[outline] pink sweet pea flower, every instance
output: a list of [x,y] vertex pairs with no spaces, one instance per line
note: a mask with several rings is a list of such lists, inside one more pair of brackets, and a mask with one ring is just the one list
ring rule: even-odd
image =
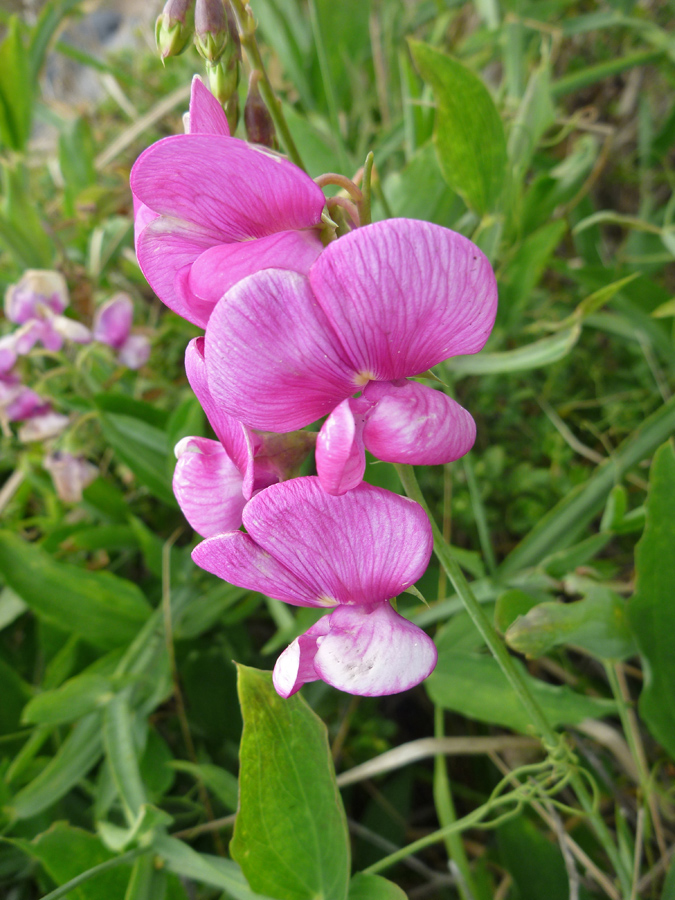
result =
[[0,370],[4,370],[12,352],[17,356],[24,355],[30,351],[36,343],[41,342],[46,349],[56,351],[61,349],[65,340],[85,344],[91,341],[91,332],[82,324],[61,314],[69,304],[66,281],[59,272],[48,270],[27,270],[17,284],[8,287],[5,297],[5,314],[9,320],[21,326],[13,335],[5,336],[4,354],[0,354]]
[[217,305],[206,329],[206,360],[210,391],[226,413],[255,428],[279,432],[300,428],[328,414],[317,441],[317,470],[325,491],[340,494],[360,484],[365,470],[365,448],[384,461],[427,465],[449,462],[467,453],[475,440],[475,423],[468,412],[442,392],[408,379],[455,355],[479,352],[494,325],[497,303],[496,281],[488,260],[470,240],[443,227],[419,221],[395,219],[363,227],[330,244],[312,266],[308,275],[274,269],[258,273],[235,285]]
[[199,437],[185,437],[176,445],[175,452],[178,460],[173,477],[173,491],[186,518],[198,533],[206,537],[241,527],[243,507],[256,492],[290,476],[314,445],[317,434],[302,431],[292,435],[258,434],[222,412],[212,398],[208,388],[203,353],[203,337],[190,342],[186,354],[186,370],[189,381],[217,436],[217,441]]
[[133,370],[140,369],[147,361],[150,354],[150,342],[146,336],[130,333],[133,319],[133,303],[128,294],[120,292],[101,305],[95,312],[93,326],[93,334],[94,340],[107,344],[118,352],[118,359],[121,364]]
[[365,483],[342,497],[329,496],[315,477],[303,477],[267,488],[247,504],[242,515],[246,531],[213,536],[196,547],[192,557],[199,566],[234,584],[295,605],[333,609],[283,651],[274,668],[275,690],[284,698],[293,694],[306,682],[321,679],[342,691],[365,696],[379,696],[407,690],[425,679],[435,667],[437,655],[434,643],[422,630],[398,614],[389,602],[423,575],[432,551],[432,530],[423,509],[413,501]]
[[192,83],[188,134],[163,138],[142,153],[131,171],[131,187],[134,198],[136,249],[140,268],[158,297],[176,313],[204,328],[216,303],[229,288],[243,277],[265,268],[275,267],[306,273],[322,249],[318,231],[325,199],[321,189],[299,168],[277,154],[229,136],[227,120],[221,106],[197,76]]

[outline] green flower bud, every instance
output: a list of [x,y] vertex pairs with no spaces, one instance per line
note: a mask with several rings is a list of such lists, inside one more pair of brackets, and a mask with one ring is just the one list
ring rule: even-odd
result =
[[156,44],[162,60],[172,56],[177,56],[187,48],[192,37],[194,28],[194,0],[167,0],[163,10],[156,22],[155,29]]
[[221,104],[225,105],[236,92],[239,79],[239,68],[237,58],[226,61],[222,59],[214,65],[207,64],[206,68],[209,87],[213,95],[218,99]]
[[212,65],[217,64],[230,42],[230,33],[227,16],[223,0],[196,0],[195,17],[195,46],[202,57]]

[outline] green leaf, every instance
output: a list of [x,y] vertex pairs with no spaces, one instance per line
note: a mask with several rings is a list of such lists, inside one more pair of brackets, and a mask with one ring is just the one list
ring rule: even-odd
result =
[[29,60],[32,79],[36,83],[47,53],[48,47],[64,18],[78,6],[81,0],[49,0],[44,4],[37,21],[32,29],[29,47]]
[[675,507],[675,453],[671,442],[666,442],[655,454],[651,469],[645,529],[635,551],[636,590],[628,605],[628,616],[636,637],[643,664],[645,679],[639,702],[639,711],[651,733],[675,760],[675,655],[673,651],[673,636],[675,632],[675,525],[673,514]]
[[501,352],[487,353],[483,352],[469,356],[458,356],[451,359],[445,364],[454,377],[477,374],[499,374],[508,372],[523,371],[551,364],[567,356],[577,342],[581,332],[581,326],[575,325],[552,336],[544,338],[514,350]]
[[137,751],[134,740],[132,715],[127,698],[127,691],[117,695],[107,705],[104,715],[103,737],[106,754],[117,790],[125,810],[126,816],[130,825],[136,822],[147,799],[140,773]]
[[325,726],[299,695],[283,700],[274,689],[270,673],[239,665],[238,688],[244,723],[240,754],[240,806],[230,850],[254,890],[268,893],[280,900],[345,900],[348,891],[350,856],[346,818],[336,783]]
[[494,621],[495,626],[501,634],[505,634],[508,629],[518,617],[526,615],[540,600],[520,589],[515,588],[505,591],[499,595],[495,606]]
[[405,900],[406,896],[402,889],[390,881],[378,875],[358,873],[350,880],[348,900]]
[[[516,693],[506,680],[497,661],[488,656],[440,652],[436,669],[425,683],[431,699],[438,705],[476,720],[498,725],[524,733],[531,733],[532,725]],[[613,701],[596,699],[578,694],[566,686],[558,687],[531,677],[519,660],[514,660],[527,684],[552,726],[577,723],[586,718],[596,718],[612,714],[616,708]]]
[[465,201],[468,207],[481,216],[493,209],[501,193],[505,181],[507,155],[504,128],[495,104],[481,79],[458,61],[421,42],[409,41],[411,52],[422,77],[433,89],[437,104],[434,138],[441,170],[446,181]]
[[0,45],[0,140],[9,148],[19,152],[25,149],[30,134],[33,98],[33,84],[27,50],[22,39],[21,24],[18,16],[12,16],[6,34]]
[[238,798],[238,782],[236,777],[228,771],[218,766],[211,764],[195,764],[181,760],[173,760],[171,764],[176,770],[186,772],[198,780],[202,780],[207,788],[221,801],[225,807],[232,811],[237,810]]
[[149,616],[150,608],[139,588],[131,582],[109,573],[88,571],[73,565],[56,561],[39,547],[7,531],[0,531],[0,572],[14,592],[40,617],[61,629],[73,632],[96,646],[107,649],[129,643]]
[[102,748],[101,733],[101,714],[93,713],[80,720],[60,747],[58,752],[37,777],[17,794],[11,801],[11,807],[5,811],[8,815],[19,819],[30,818],[47,809],[59,800],[86,775],[100,757]]
[[22,718],[25,723],[51,725],[62,724],[74,721],[91,712],[107,702],[112,696],[112,686],[109,680],[95,673],[84,673],[67,681],[56,690],[47,691],[34,697],[25,707]]

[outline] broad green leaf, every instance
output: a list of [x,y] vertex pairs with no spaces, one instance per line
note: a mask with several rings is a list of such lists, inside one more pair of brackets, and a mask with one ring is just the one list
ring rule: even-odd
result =
[[409,41],[411,52],[422,77],[433,89],[437,105],[434,138],[441,170],[449,186],[464,199],[468,207],[481,216],[494,208],[503,188],[506,174],[506,141],[502,121],[489,92],[479,77],[458,61],[421,42]]
[[[524,733],[532,732],[532,725],[517,695],[506,679],[496,660],[488,656],[450,653],[439,653],[439,660],[435,670],[425,683],[430,697],[437,705],[476,720],[505,727]],[[564,686],[558,687],[532,677],[518,660],[514,659],[533,694],[552,726],[577,723],[586,718],[596,718],[612,714],[616,708],[614,702],[583,696]]]
[[350,880],[348,900],[405,900],[406,896],[402,889],[389,880],[377,875],[358,873]]
[[205,785],[221,802],[227,808],[232,811],[236,810],[238,801],[238,782],[236,777],[228,771],[218,766],[211,764],[196,764],[181,760],[173,760],[171,764],[176,770],[186,772],[197,780],[202,780]]
[[79,721],[59,749],[56,755],[33,781],[16,794],[6,812],[11,817],[15,817],[19,819],[30,818],[47,809],[59,800],[84,777],[98,760],[102,750],[101,727],[101,714],[92,713]]
[[346,900],[348,889],[350,859],[349,842],[344,809],[337,788],[325,726],[299,695],[284,700],[278,696],[272,684],[271,674],[239,665],[238,688],[244,723],[240,754],[240,805],[230,850],[254,890],[268,893],[280,900]]
[[482,352],[474,355],[453,357],[445,364],[455,377],[459,375],[494,374],[527,370],[551,364],[567,356],[577,342],[581,332],[581,327],[576,325],[552,336],[544,338],[514,350],[490,353]]
[[643,664],[645,679],[639,702],[639,711],[650,731],[675,760],[675,654],[672,649],[675,632],[675,522],[673,516],[675,505],[675,453],[671,442],[666,442],[656,453],[651,467],[645,530],[635,550],[636,590],[628,605],[628,615],[636,637]]
[[25,149],[30,133],[33,99],[33,80],[31,76],[28,53],[23,41],[19,18],[12,15],[8,28],[0,45],[0,140],[10,150],[21,151]]
[[56,561],[39,547],[7,531],[0,531],[0,573],[14,592],[40,617],[50,623],[79,635],[89,642],[104,649],[110,649],[130,642],[149,616],[150,608],[139,588],[131,582],[106,572],[89,571],[73,565]]
[[117,790],[130,825],[136,822],[142,807],[147,800],[139,769],[138,752],[134,742],[132,714],[126,692],[117,695],[108,703],[104,714],[103,737],[106,754]]
[[524,615],[519,615],[506,631],[505,638],[511,648],[529,657],[537,658],[557,646],[569,644],[580,647],[600,659],[615,660],[627,658],[635,653],[635,644],[627,618],[625,601],[613,591],[601,585],[595,585],[584,598],[570,603],[546,602],[537,605]]
[[621,477],[636,464],[647,457],[675,431],[675,398],[671,398],[636,429],[605,462],[598,467],[588,481],[572,491],[547,514],[509,555],[500,567],[500,575],[509,576],[521,570],[537,564],[550,553],[572,544],[575,540],[601,510],[610,491]]
[[[62,885],[91,868],[113,859],[115,855],[105,847],[97,836],[63,822],[57,822],[32,841],[24,840],[13,841],[26,853],[38,860],[57,886]],[[131,866],[123,864],[96,875],[90,880],[69,892],[67,900],[111,900],[124,897]]]
[[57,689],[39,694],[28,703],[23,712],[23,721],[28,723],[54,725],[72,722],[93,711],[112,698],[112,686],[110,680],[95,673],[84,673],[69,680]]
[[499,595],[495,606],[494,621],[495,626],[500,633],[504,634],[517,618],[526,614],[541,601],[532,595],[517,588],[512,588]]

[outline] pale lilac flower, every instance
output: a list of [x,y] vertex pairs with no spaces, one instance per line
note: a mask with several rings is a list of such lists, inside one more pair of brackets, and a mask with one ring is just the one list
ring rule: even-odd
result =
[[48,411],[50,407],[48,402],[22,383],[17,375],[12,373],[0,375],[0,418],[7,422],[22,421],[34,415]]
[[4,374],[10,372],[17,360],[18,355],[15,348],[15,334],[11,333],[0,338],[0,374]]
[[411,500],[365,483],[339,498],[325,493],[316,477],[305,477],[271,486],[253,498],[244,508],[243,521],[247,531],[216,535],[196,546],[192,557],[199,566],[236,585],[294,604],[333,610],[284,650],[274,668],[274,685],[280,696],[289,697],[306,682],[321,679],[341,690],[357,695],[378,696],[408,690],[428,676],[437,662],[435,643],[419,628],[395,612],[389,602],[421,577],[428,564],[432,549],[431,526],[422,508]]
[[133,370],[141,368],[148,360],[150,356],[151,348],[150,342],[147,336],[140,334],[131,334],[124,343],[118,352],[118,359],[121,365]]
[[58,436],[69,424],[68,416],[55,412],[47,403],[46,409],[26,419],[18,432],[18,437],[21,442],[28,443],[46,440]]
[[98,308],[94,316],[93,331],[94,340],[104,343],[116,350],[118,354],[118,359],[121,364],[131,369],[138,369],[146,363],[150,354],[150,342],[146,336],[130,333],[133,320],[133,303],[128,294],[121,292],[112,297]]
[[38,341],[48,350],[59,351],[65,340],[86,345],[91,341],[91,332],[82,324],[61,314],[68,307],[69,300],[66,282],[60,273],[49,270],[27,270],[17,284],[8,287],[5,297],[5,313],[8,319],[21,327],[4,339],[4,359],[0,356],[0,371],[8,371],[5,367],[13,353],[17,356],[26,355]]
[[175,452],[178,460],[173,479],[174,493],[185,516],[194,529],[204,537],[240,528],[244,504],[258,491],[289,477],[297,468],[314,444],[317,435],[307,432],[284,435],[257,433],[222,412],[212,398],[207,385],[203,351],[203,337],[190,342],[186,354],[186,370],[190,384],[202,406],[217,436],[217,441],[199,437],[185,437],[176,445]]
[[488,260],[470,240],[443,227],[419,221],[395,219],[363,227],[330,244],[311,267],[309,275],[279,270],[260,271],[231,288],[212,313],[206,332],[205,351],[210,391],[225,412],[252,427],[280,433],[302,427],[328,414],[317,441],[317,470],[324,488],[335,495],[351,489],[361,482],[365,468],[364,446],[383,461],[428,465],[449,462],[467,453],[475,439],[475,424],[469,413],[443,392],[409,380],[454,355],[477,353],[483,346],[494,324],[497,302],[496,282]]
[[98,468],[80,456],[75,456],[67,452],[55,451],[47,455],[44,459],[42,465],[51,475],[57,494],[62,501],[69,503],[79,503],[82,499],[82,491],[98,476]]
[[131,172],[131,186],[134,198],[136,252],[141,270],[158,297],[179,315],[204,328],[217,301],[236,281],[261,269],[274,267],[306,273],[322,249],[318,231],[325,199],[321,190],[302,170],[275,153],[230,136],[223,108],[198,78],[193,79],[188,134],[163,138],[141,154]]

